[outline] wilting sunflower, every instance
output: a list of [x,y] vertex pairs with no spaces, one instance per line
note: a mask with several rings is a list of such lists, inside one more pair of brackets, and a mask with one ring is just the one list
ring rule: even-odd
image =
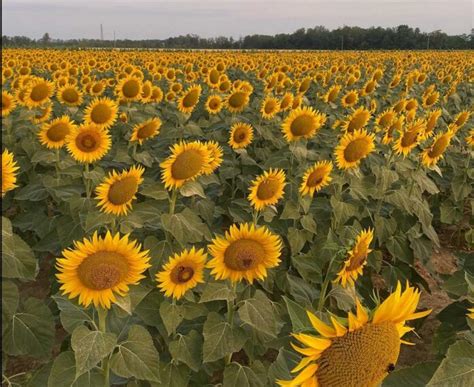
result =
[[284,171],[280,169],[270,169],[259,176],[251,183],[250,192],[248,196],[248,199],[253,207],[258,211],[263,210],[266,206],[275,204],[284,196],[284,188],[286,184]]
[[244,110],[244,108],[248,105],[250,98],[250,93],[240,90],[236,90],[238,91],[235,91],[227,97],[226,102],[226,107],[229,112],[234,113],[238,113]]
[[156,280],[161,291],[165,293],[165,296],[180,299],[188,290],[193,288],[199,283],[204,283],[203,273],[205,266],[207,255],[203,249],[196,250],[194,246],[189,250],[185,250],[179,254],[175,254],[174,257],[170,257],[169,261],[163,266],[163,270],[156,274]]
[[148,251],[141,251],[141,245],[134,241],[129,240],[128,234],[122,237],[118,233],[113,236],[108,231],[105,237],[101,237],[95,232],[91,239],[84,238],[82,242],[78,241],[74,242],[74,249],[65,249],[62,253],[62,257],[57,259],[56,266],[59,272],[56,276],[61,285],[60,290],[71,299],[79,297],[78,303],[86,307],[92,303],[95,307],[101,307],[109,309],[116,300],[116,295],[124,296],[128,293],[130,285],[138,284],[140,280],[144,278],[143,272],[150,267]]
[[54,92],[54,84],[51,82],[41,78],[36,78],[29,84],[26,90],[24,97],[24,101],[27,107],[32,108],[42,105],[48,101]]
[[211,153],[206,145],[198,141],[194,141],[188,143],[184,142],[176,144],[171,147],[172,154],[164,161],[159,165],[162,169],[162,179],[167,189],[173,189],[181,187],[185,182],[194,180],[201,175],[212,173],[212,168],[210,164],[212,160]]
[[282,123],[282,131],[287,141],[295,141],[302,138],[310,138],[314,136],[319,129],[323,126],[326,121],[326,115],[318,112],[309,106],[292,110]]
[[128,211],[132,206],[132,202],[136,197],[139,185],[143,182],[142,176],[145,170],[141,167],[133,166],[128,170],[118,173],[114,170],[106,177],[103,183],[96,188],[96,199],[99,200],[98,205],[104,213],[111,213],[115,215],[126,215]]
[[71,85],[65,85],[58,89],[56,95],[58,100],[63,104],[70,106],[78,106],[82,104],[83,98],[82,94],[79,89],[75,86]]
[[461,111],[455,118],[453,122],[454,127],[456,132],[466,123],[469,118],[471,113],[469,111],[465,110],[466,111]]
[[401,344],[412,344],[400,338],[414,329],[405,325],[406,321],[422,318],[430,314],[431,310],[416,312],[420,296],[420,292],[407,284],[406,288],[403,292],[399,282],[395,291],[381,304],[372,312],[372,318],[357,298],[356,303],[356,314],[348,312],[348,326],[335,317],[331,316],[331,325],[326,324],[308,310],[307,314],[313,327],[318,335],[301,333],[292,335],[305,346],[301,347],[292,344],[293,349],[303,355],[303,359],[291,372],[301,372],[291,381],[276,381],[281,386],[301,386],[306,387],[329,386],[377,386],[393,370],[398,359]]
[[358,166],[361,160],[367,157],[375,148],[374,142],[375,136],[374,134],[368,134],[365,129],[355,131],[352,133],[348,132],[341,138],[338,145],[335,149],[336,162],[340,169],[349,169]]
[[106,97],[94,99],[86,108],[84,112],[84,122],[87,124],[93,124],[100,128],[105,129],[109,129],[115,122],[117,118],[118,108],[117,104],[113,101]]
[[6,149],[2,152],[2,197],[9,191],[14,189],[17,185],[16,184],[17,179],[16,175],[19,168],[16,163],[14,159],[13,154]]
[[142,91],[142,84],[140,79],[132,76],[128,76],[120,80],[116,87],[116,95],[122,100],[128,102],[135,101],[139,101],[141,97]]
[[13,95],[12,95],[6,91],[2,91],[2,107],[1,114],[2,118],[7,116],[15,109],[16,105]]
[[232,225],[229,230],[225,233],[225,237],[215,237],[208,248],[210,253],[213,258],[208,262],[207,267],[212,268],[211,273],[215,278],[224,280],[229,279],[233,283],[238,282],[244,279],[251,283],[256,279],[264,279],[267,275],[267,270],[274,267],[278,266],[280,259],[282,243],[279,237],[271,233],[265,226],[259,227],[248,224],[241,224],[239,225]]
[[159,130],[162,124],[161,120],[157,117],[147,120],[134,126],[131,137],[130,136],[130,141],[137,141],[141,145],[144,141],[154,137],[159,134]]
[[212,173],[222,164],[223,158],[223,150],[216,141],[209,141],[205,143],[205,144],[210,154],[210,160],[209,164],[210,168],[208,169],[206,173],[208,174]]
[[222,110],[223,104],[222,98],[218,95],[210,95],[207,100],[205,104],[206,110],[207,110],[209,114],[216,114],[220,112]]
[[202,89],[200,85],[191,85],[178,100],[178,110],[183,113],[189,114],[193,111],[199,101]]
[[75,128],[66,138],[66,146],[68,151],[75,160],[82,163],[92,163],[101,159],[107,153],[111,146],[111,137],[107,130],[103,129],[91,124],[92,125],[85,125]]
[[348,285],[353,286],[359,275],[362,275],[363,268],[366,264],[368,254],[373,250],[369,248],[373,238],[373,229],[367,229],[360,232],[355,241],[353,248],[348,253],[347,259],[344,263],[343,267],[338,273],[335,282],[340,283],[344,288]]
[[242,122],[238,122],[232,125],[230,134],[229,145],[234,149],[239,149],[247,147],[251,143],[253,139],[253,129],[251,125]]
[[271,119],[279,112],[280,104],[279,100],[275,97],[267,96],[262,102],[260,111],[262,116],[262,118],[269,120]]
[[55,119],[48,123],[43,124],[40,131],[38,132],[38,136],[41,143],[43,145],[50,149],[58,149],[64,146],[67,137],[71,132],[77,128],[76,126],[69,116],[64,115],[60,117]]
[[423,150],[421,157],[422,162],[424,166],[430,167],[436,164],[443,156],[444,151],[446,150],[449,145],[452,138],[455,133],[449,130],[439,134],[434,138],[431,146]]
[[358,130],[362,129],[366,126],[370,119],[371,115],[370,111],[363,107],[360,107],[352,112],[342,123],[341,128],[345,131],[351,133]]
[[404,157],[408,155],[417,145],[421,135],[425,132],[426,122],[423,120],[417,120],[405,129],[400,135],[400,136],[394,144],[393,149],[397,155],[403,154]]
[[341,105],[346,108],[351,107],[352,107],[358,102],[359,98],[357,90],[349,90],[341,99]]
[[436,127],[438,120],[442,114],[442,110],[440,109],[439,109],[431,111],[427,116],[426,119],[426,124],[424,132],[422,135],[423,139],[425,139],[433,135],[435,127]]
[[330,183],[332,179],[330,175],[333,165],[331,161],[319,161],[321,162],[316,162],[313,166],[306,170],[305,174],[304,174],[302,183],[300,186],[300,192],[303,196],[306,195],[313,197],[314,193],[319,191]]

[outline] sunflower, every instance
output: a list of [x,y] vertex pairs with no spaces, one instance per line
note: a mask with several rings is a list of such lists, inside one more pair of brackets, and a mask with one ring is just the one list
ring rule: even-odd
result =
[[386,129],[391,125],[393,121],[396,117],[396,113],[391,109],[387,109],[376,117],[375,122],[377,129],[377,130],[381,130]]
[[352,114],[350,115],[343,121],[341,126],[344,131],[351,133],[355,131],[363,129],[366,126],[370,119],[371,115],[370,111],[363,107],[360,107],[352,112]]
[[398,132],[399,133],[401,132],[404,124],[405,118],[404,116],[398,116],[400,117],[395,117],[390,126],[385,129],[385,131],[384,135],[382,139],[382,143],[387,145],[391,143],[393,139],[393,135]]
[[82,94],[76,86],[69,85],[65,85],[58,89],[56,93],[57,99],[62,103],[69,106],[77,106],[81,105],[83,98]]
[[54,92],[54,84],[51,82],[41,78],[37,78],[32,81],[28,86],[25,92],[24,101],[27,107],[32,108],[42,105],[50,99]]
[[252,284],[255,279],[264,279],[267,275],[267,270],[274,267],[278,266],[280,259],[282,243],[279,237],[271,233],[265,226],[257,227],[252,224],[242,224],[238,225],[232,225],[229,230],[225,233],[225,237],[215,237],[208,248],[212,258],[208,263],[207,267],[211,268],[211,273],[215,278],[224,280],[229,279],[234,283],[245,279]]
[[474,129],[471,129],[465,139],[467,144],[471,146],[472,147],[474,147]]
[[286,111],[292,108],[292,105],[294,97],[292,93],[288,92],[284,94],[280,101],[279,108],[280,111]]
[[369,228],[360,232],[355,241],[353,248],[348,253],[347,259],[344,263],[343,267],[339,272],[335,281],[339,283],[344,287],[348,285],[353,286],[359,275],[362,275],[363,268],[366,264],[368,254],[372,251],[369,247],[373,239],[373,230]]
[[68,151],[75,160],[82,163],[92,163],[99,160],[107,153],[111,146],[111,137],[107,130],[103,129],[91,124],[92,125],[85,125],[75,128],[71,132],[66,138],[66,146]]
[[12,153],[5,149],[2,154],[2,197],[9,191],[14,189],[17,185],[16,184],[17,179],[16,175],[19,168],[17,165]]
[[142,91],[142,84],[140,79],[132,76],[128,76],[120,80],[116,87],[116,95],[122,100],[128,102],[135,101],[139,101],[141,97]]
[[418,120],[413,123],[407,128],[403,131],[398,139],[394,144],[393,149],[396,153],[398,155],[402,154],[406,156],[410,153],[413,148],[417,146],[420,136],[424,133],[426,125],[425,120]]
[[359,98],[357,90],[349,90],[341,99],[341,104],[343,108],[353,107],[358,102]]
[[214,172],[222,163],[223,159],[223,151],[222,149],[216,141],[207,141],[205,144],[210,154],[210,159],[209,166],[210,168],[204,173],[209,174],[210,174]]
[[15,109],[16,105],[15,99],[14,99],[13,95],[12,95],[6,91],[2,91],[2,107],[1,114],[2,118],[7,116]]
[[284,188],[286,184],[285,179],[285,172],[280,169],[270,169],[259,176],[251,183],[250,192],[248,199],[253,207],[258,211],[263,210],[266,206],[275,204],[284,196]]
[[159,134],[159,130],[162,124],[161,120],[157,117],[147,120],[134,126],[131,137],[130,136],[130,141],[137,141],[141,145],[144,141],[154,137]]
[[114,170],[106,177],[103,183],[96,188],[96,199],[99,200],[98,205],[102,211],[108,214],[111,213],[115,215],[126,215],[128,211],[132,206],[132,202],[136,197],[139,185],[143,182],[142,176],[145,170],[141,167],[132,166],[128,171],[126,170],[120,173],[118,173]]
[[474,320],[474,308],[469,308],[468,310],[467,317]]
[[203,273],[205,266],[207,255],[203,249],[196,250],[194,246],[189,250],[185,250],[179,254],[175,254],[174,257],[170,257],[169,261],[164,265],[162,271],[156,274],[157,287],[164,292],[166,297],[171,297],[178,299],[182,298],[187,291],[193,288],[199,283],[204,283]]
[[306,171],[303,177],[303,180],[300,186],[300,192],[303,196],[306,195],[313,197],[314,193],[319,191],[330,183],[332,179],[330,175],[333,165],[331,161],[321,161],[316,163],[308,169]]
[[93,124],[102,129],[109,129],[115,122],[117,118],[118,108],[117,104],[113,101],[106,97],[94,99],[86,108],[84,112],[84,122],[87,124]]
[[423,97],[423,102],[422,104],[424,108],[429,108],[431,107],[438,102],[440,94],[439,92],[435,91]]
[[211,153],[206,145],[198,141],[188,142],[184,142],[173,145],[171,149],[172,154],[164,161],[159,165],[162,169],[162,179],[167,189],[173,189],[181,187],[185,182],[193,180],[203,174],[208,174],[212,173],[212,169],[211,165],[212,157]]
[[116,294],[123,297],[128,293],[130,285],[138,284],[141,279],[145,278],[143,272],[150,267],[148,251],[141,251],[141,245],[135,241],[129,240],[128,234],[122,237],[118,233],[113,236],[108,231],[105,237],[100,237],[96,231],[90,239],[85,238],[82,242],[78,241],[74,242],[74,249],[64,249],[61,258],[57,258],[56,266],[59,272],[56,276],[61,285],[60,290],[71,299],[79,297],[79,304],[88,307],[91,303],[96,307],[110,308],[112,303],[116,303]]
[[326,121],[326,115],[318,112],[309,106],[292,110],[282,123],[282,131],[287,141],[295,141],[301,138],[310,138],[314,136],[319,129],[323,126]]
[[439,109],[431,111],[427,116],[426,119],[426,124],[424,132],[422,135],[423,139],[425,139],[433,135],[435,127],[436,127],[438,120],[441,116],[442,114],[442,110],[440,109]]
[[199,101],[202,89],[200,85],[191,85],[186,91],[178,100],[178,110],[183,113],[189,114],[193,111]]
[[339,85],[332,85],[322,97],[322,100],[327,103],[335,103],[336,100],[340,92],[341,88],[341,86]]
[[415,312],[420,298],[420,292],[407,284],[406,288],[403,292],[399,282],[395,291],[372,312],[372,318],[357,298],[356,301],[356,314],[349,312],[347,318],[348,326],[332,315],[330,325],[323,322],[311,312],[307,312],[310,322],[318,335],[301,333],[292,335],[305,346],[301,347],[292,344],[293,349],[303,355],[303,360],[291,371],[295,373],[301,371],[292,381],[276,381],[281,386],[301,386],[306,387],[329,386],[377,386],[393,370],[398,359],[401,344],[412,344],[400,338],[414,329],[405,325],[406,321],[422,318],[430,314],[431,310]]
[[269,120],[273,118],[279,111],[280,105],[280,103],[278,99],[274,97],[267,96],[262,102],[260,111],[263,119]]
[[447,132],[441,133],[436,136],[433,140],[432,145],[424,150],[421,155],[422,164],[428,167],[435,165],[443,156],[444,151],[446,150],[449,145],[451,140],[454,135],[453,131],[448,130]]
[[50,104],[46,104],[36,109],[35,114],[31,119],[32,123],[38,124],[46,121],[50,118],[52,111],[52,105]]
[[375,148],[374,142],[375,136],[374,134],[368,134],[366,130],[360,129],[362,130],[357,130],[352,133],[348,132],[341,138],[339,143],[335,150],[336,161],[339,168],[342,169],[349,169],[358,166],[361,160],[367,157]]
[[228,111],[232,113],[238,113],[244,110],[247,105],[248,105],[250,98],[250,93],[247,92],[242,90],[238,90],[236,91],[235,91],[227,97],[226,102],[226,106]]
[[251,143],[253,139],[253,130],[252,125],[241,122],[237,122],[232,125],[230,134],[229,145],[234,149],[239,149],[247,147]]
[[159,86],[153,86],[151,92],[150,99],[149,97],[149,102],[158,103],[159,103],[163,100],[164,94],[162,90]]
[[60,117],[55,119],[48,123],[43,124],[42,129],[38,132],[38,136],[41,144],[46,146],[49,149],[57,149],[62,148],[66,141],[66,137],[77,127],[68,115],[64,115]]
[[470,112],[465,110],[466,111],[461,111],[455,118],[453,122],[454,126],[456,129],[456,131],[460,129],[467,121],[469,118],[471,113]]
[[213,94],[215,95],[210,95],[207,99],[205,105],[205,107],[209,114],[216,114],[220,112],[222,110],[223,104],[222,98],[218,95]]

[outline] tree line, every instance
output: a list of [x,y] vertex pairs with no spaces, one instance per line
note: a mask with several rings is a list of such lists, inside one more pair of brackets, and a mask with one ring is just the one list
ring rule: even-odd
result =
[[428,33],[421,32],[419,28],[412,28],[406,25],[401,25],[391,28],[374,27],[368,28],[346,26],[331,30],[319,25],[313,28],[301,28],[290,34],[262,35],[258,34],[250,35],[236,39],[229,37],[202,38],[197,35],[190,34],[164,39],[133,40],[127,39],[110,40],[92,39],[53,39],[46,32],[41,39],[33,39],[23,36],[2,36],[2,47],[45,47],[68,48],[92,48],[96,47],[109,48],[188,49],[268,49],[272,50],[283,49],[303,50],[307,49],[324,50],[332,50],[336,49],[351,50],[392,49],[402,50],[409,49],[474,49],[474,28],[470,34],[454,35],[449,35],[439,30]]

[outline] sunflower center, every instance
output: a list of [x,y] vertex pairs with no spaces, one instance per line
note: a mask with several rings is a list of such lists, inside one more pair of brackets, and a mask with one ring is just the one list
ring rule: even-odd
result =
[[278,180],[270,178],[268,178],[259,184],[257,191],[257,195],[258,199],[263,200],[267,200],[273,198],[277,192],[280,187],[280,184]]
[[140,139],[144,139],[150,137],[155,133],[156,127],[154,123],[147,123],[138,129],[137,133],[137,137]]
[[354,249],[352,254],[351,254],[349,267],[348,265],[347,270],[351,271],[359,268],[366,258],[368,253],[368,246],[364,243],[359,243]]
[[79,278],[84,285],[89,288],[95,290],[103,290],[112,288],[120,282],[127,274],[129,269],[128,264],[124,256],[116,252],[106,251],[99,251],[86,257],[77,269]]
[[350,104],[355,102],[355,95],[353,94],[351,94],[347,96],[345,100],[347,104],[348,103]]
[[172,177],[179,180],[183,180],[191,178],[198,174],[200,172],[203,165],[203,158],[200,152],[194,149],[190,149],[178,155],[171,168]]
[[94,123],[99,124],[103,124],[107,122],[111,119],[112,113],[112,109],[111,111],[110,107],[105,104],[98,104],[92,109],[91,114],[91,119]]
[[429,150],[428,155],[429,157],[434,158],[439,157],[445,150],[449,144],[449,142],[447,136],[441,136],[433,145],[431,149]]
[[172,281],[173,282],[177,284],[182,284],[187,282],[192,279],[192,278],[194,274],[194,269],[183,265],[179,265],[172,269],[170,276]]
[[79,97],[77,91],[72,88],[68,88],[70,89],[65,89],[62,94],[62,97],[66,102],[71,103],[77,102]]
[[70,130],[70,128],[68,124],[62,122],[56,124],[52,126],[48,129],[47,134],[48,139],[54,142],[58,142],[64,140],[65,137],[69,134]]
[[366,156],[368,149],[368,145],[365,139],[356,139],[351,141],[344,150],[344,159],[348,162],[355,162]]
[[404,133],[402,138],[401,141],[401,146],[404,147],[408,147],[414,144],[417,140],[418,135],[418,131],[416,130],[409,130]]
[[241,127],[243,128],[237,128],[235,132],[233,137],[235,142],[239,143],[244,141],[245,140],[247,136],[247,132],[245,128]]
[[385,114],[387,115],[382,116],[379,122],[382,127],[384,127],[388,126],[391,122],[393,118],[394,117],[390,114]]
[[197,102],[199,97],[199,92],[196,88],[196,90],[189,91],[183,99],[182,103],[185,108],[189,108],[194,106]]
[[368,118],[366,112],[361,112],[363,113],[356,114],[350,121],[347,130],[349,132],[353,132],[353,131],[361,129],[366,123]]
[[113,183],[110,187],[108,193],[108,199],[112,204],[117,205],[122,205],[133,199],[133,198],[137,191],[138,187],[138,183],[136,178],[132,176],[128,176]]
[[47,98],[49,93],[49,88],[47,84],[45,83],[40,83],[32,88],[30,95],[30,97],[33,101],[38,102],[39,102]]
[[276,106],[274,102],[270,102],[266,104],[264,110],[266,114],[269,114],[273,112]]
[[397,361],[400,349],[400,339],[395,324],[388,322],[379,324],[368,324],[360,329],[350,332],[343,336],[334,338],[330,347],[325,350],[318,361],[319,367],[316,374],[320,387],[361,386],[377,386],[393,368]]
[[86,132],[85,133],[81,133],[77,136],[76,140],[76,144],[79,149],[83,152],[91,152],[97,149],[97,148],[99,144],[98,138],[92,133]]
[[434,94],[431,95],[427,98],[426,103],[427,105],[431,105],[435,103],[436,101],[436,95],[432,95]]
[[238,92],[233,94],[232,94],[229,99],[228,102],[229,105],[234,108],[240,108],[245,102],[245,98],[246,94],[243,92]]
[[311,173],[308,177],[307,182],[307,186],[311,188],[314,187],[316,187],[321,184],[321,183],[324,179],[324,175],[325,175],[324,171],[321,169],[317,169]]
[[468,115],[466,112],[463,112],[458,118],[455,122],[455,125],[458,126],[462,126],[467,121]]
[[314,121],[313,117],[312,117],[308,115],[301,115],[293,120],[293,121],[290,128],[292,134],[296,136],[303,136],[311,132],[312,128],[313,130]]
[[133,79],[125,82],[122,88],[123,95],[127,98],[134,98],[139,94],[140,90],[140,86],[138,81]]
[[232,270],[239,271],[244,271],[253,269],[261,262],[262,262],[265,256],[265,251],[263,246],[257,241],[250,239],[239,239],[239,240],[232,242],[225,251],[224,256],[224,262],[226,266]]

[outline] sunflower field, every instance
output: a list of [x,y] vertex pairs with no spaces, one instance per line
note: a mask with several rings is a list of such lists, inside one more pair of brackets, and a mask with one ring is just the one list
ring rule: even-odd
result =
[[474,201],[473,190],[474,118],[474,55],[470,51],[338,52],[61,50],[5,49],[2,56],[2,385],[38,387],[95,386],[222,386],[226,387],[315,386],[474,386]]

